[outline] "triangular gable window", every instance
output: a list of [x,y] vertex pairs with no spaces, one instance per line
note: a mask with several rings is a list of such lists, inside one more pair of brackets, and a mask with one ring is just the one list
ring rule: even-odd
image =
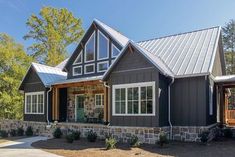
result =
[[113,43],[112,45],[112,57],[115,57],[119,55],[120,51]]
[[82,63],[82,51],[81,51],[74,62],[73,65],[80,64]]
[[93,32],[93,33],[89,39],[88,40],[86,44],[85,45],[85,62],[87,62],[94,61],[95,59],[95,32]]

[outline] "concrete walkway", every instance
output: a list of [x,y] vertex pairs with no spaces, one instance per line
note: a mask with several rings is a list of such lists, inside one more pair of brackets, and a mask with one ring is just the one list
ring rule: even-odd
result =
[[43,151],[39,149],[36,149],[31,146],[32,143],[41,140],[46,140],[47,138],[48,137],[36,136],[38,137],[33,137],[20,139],[15,141],[5,142],[0,144],[0,157],[62,157],[60,156]]

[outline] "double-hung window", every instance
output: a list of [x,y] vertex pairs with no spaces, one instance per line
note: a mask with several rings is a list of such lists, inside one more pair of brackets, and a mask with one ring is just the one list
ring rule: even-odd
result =
[[112,112],[114,116],[117,115],[121,115],[125,116],[126,115],[135,116],[141,115],[146,116],[150,116],[155,115],[155,82],[145,82],[143,83],[122,84],[120,85],[113,85],[112,97],[113,99],[113,108]]
[[32,92],[30,93],[25,93],[25,114],[44,114],[44,92]]
[[104,105],[104,94],[96,94],[95,97],[95,106],[99,108],[99,107],[103,107]]

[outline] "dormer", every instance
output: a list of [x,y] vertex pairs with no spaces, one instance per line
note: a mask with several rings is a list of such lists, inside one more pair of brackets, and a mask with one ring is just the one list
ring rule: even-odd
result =
[[122,49],[127,43],[129,39],[124,36],[115,30],[101,22],[97,20],[94,20],[82,39],[74,52],[66,64],[65,69],[68,73],[68,79],[103,75],[104,73],[109,67],[113,62],[117,56],[118,56]]

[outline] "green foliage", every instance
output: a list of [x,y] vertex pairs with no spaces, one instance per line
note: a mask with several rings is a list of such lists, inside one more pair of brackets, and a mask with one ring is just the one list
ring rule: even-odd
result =
[[97,138],[97,133],[95,132],[92,131],[94,130],[89,130],[87,134],[87,140],[90,142],[95,142]]
[[28,126],[25,132],[26,136],[33,136],[33,130],[31,126]]
[[132,135],[130,139],[130,145],[134,147],[139,147],[141,143],[140,142],[137,136],[136,135]]
[[0,137],[5,138],[9,137],[8,136],[8,133],[4,130],[0,130]]
[[233,133],[231,129],[229,128],[227,128],[223,130],[224,136],[224,137],[228,138],[232,138],[233,137]]
[[73,133],[68,134],[66,135],[66,139],[68,143],[73,143],[74,139],[75,141]]
[[17,131],[15,129],[11,129],[10,132],[10,136],[13,137],[17,135]]
[[19,44],[14,41],[11,37],[6,34],[1,34],[0,32],[0,120],[1,118],[14,119],[22,119],[23,107],[23,94],[20,93],[18,89],[22,79],[24,76],[29,65],[29,64],[32,60],[25,52],[22,45]]
[[24,129],[22,127],[18,127],[20,128],[17,128],[17,136],[23,136],[24,134]]
[[207,131],[203,131],[199,136],[200,137],[200,141],[204,144],[206,144],[208,142],[209,138],[209,133],[211,132]]
[[107,138],[106,137],[105,142],[106,148],[107,150],[116,148],[117,140],[115,138],[111,137]]
[[61,130],[58,126],[54,131],[53,133],[53,137],[56,138],[61,138],[62,134],[63,135]]
[[163,132],[161,130],[159,137],[158,145],[159,144],[162,148],[163,145],[168,143],[167,135]]
[[232,19],[227,23],[226,24],[222,29],[223,30],[222,33],[223,43],[225,55],[226,64],[226,70],[227,74],[234,74],[235,72],[234,54],[235,52],[235,20]]
[[48,65],[55,66],[66,58],[68,54],[66,48],[70,45],[74,43],[79,41],[82,36],[84,32],[82,25],[82,19],[74,17],[73,13],[64,8],[59,9],[51,7],[43,7],[40,11],[39,16],[32,14],[31,17],[27,20],[26,24],[29,28],[29,32],[24,36],[24,39],[32,39],[36,41],[29,48],[32,52],[34,58],[39,62],[44,63]]
[[81,132],[79,131],[73,131],[72,134],[74,138],[74,140],[79,140],[80,138],[80,136]]

